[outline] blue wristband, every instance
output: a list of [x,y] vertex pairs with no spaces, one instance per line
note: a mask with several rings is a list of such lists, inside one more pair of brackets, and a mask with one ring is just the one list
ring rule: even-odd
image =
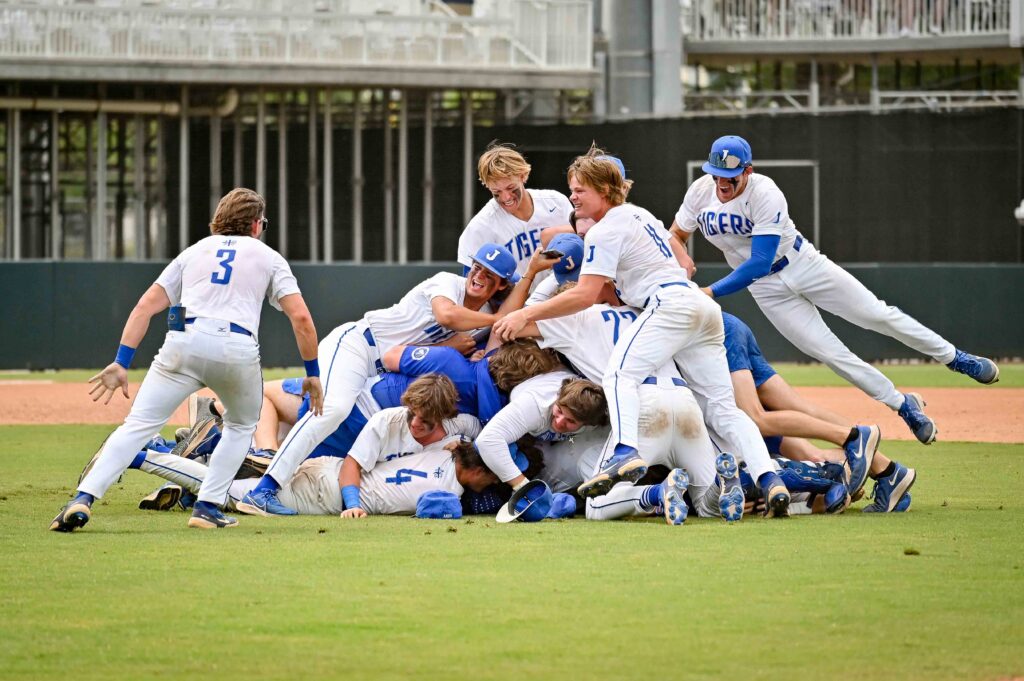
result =
[[357,485],[346,485],[341,488],[344,509],[361,508],[360,499],[360,487]]
[[320,375],[319,367],[317,358],[312,360],[304,360],[305,369],[307,377],[319,377]]
[[136,349],[126,345],[120,344],[114,361],[126,369],[130,368],[131,363],[135,355]]

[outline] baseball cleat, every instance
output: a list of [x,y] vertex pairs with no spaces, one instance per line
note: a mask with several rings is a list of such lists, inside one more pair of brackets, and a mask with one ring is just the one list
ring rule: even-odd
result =
[[739,469],[735,457],[730,453],[726,452],[719,455],[716,459],[715,465],[718,478],[719,492],[719,507],[721,515],[727,522],[733,522],[741,520],[743,516],[745,497],[739,478]]
[[139,501],[138,509],[145,510],[165,511],[170,510],[179,503],[183,490],[181,486],[171,483],[167,483],[159,488],[149,495]]
[[191,427],[180,427],[175,430],[175,444],[179,443],[186,439],[191,431]]
[[265,516],[280,515],[298,515],[297,511],[281,504],[277,497],[277,492],[265,489],[258,491],[253,491],[246,494],[241,501],[236,504],[236,510],[242,514]]
[[910,492],[907,492],[893,510],[893,512],[905,512],[909,509],[912,500]]
[[628,454],[612,457],[603,465],[598,474],[581,484],[578,488],[578,494],[584,498],[600,496],[607,494],[615,484],[623,481],[634,483],[645,475],[647,471],[647,465],[635,451]]
[[666,479],[662,484],[662,503],[665,520],[670,525],[680,525],[685,522],[688,511],[688,507],[683,498],[689,484],[689,477],[686,471],[680,468],[676,468],[671,471]]
[[211,504],[204,502],[196,502],[192,515],[188,522],[188,526],[193,528],[208,529],[231,527],[237,526],[238,522],[236,518],[226,516],[217,508]]
[[176,444],[170,453],[184,458],[193,459],[212,452],[214,445],[214,437],[220,434],[216,429],[216,419],[210,415],[199,420],[189,431],[186,437]]
[[927,445],[935,441],[938,432],[935,424],[928,416],[924,414],[923,409],[926,403],[919,393],[905,393],[903,405],[899,408],[898,413],[921,443]]
[[235,476],[236,480],[255,478],[261,478],[266,472],[276,453],[272,450],[259,449],[255,450],[251,449],[245,458],[239,470]]
[[895,469],[892,475],[876,480],[872,494],[874,498],[873,503],[863,508],[862,512],[894,512],[905,497],[909,499],[909,491],[916,480],[916,469],[906,467],[894,461]]
[[776,473],[772,472],[761,476],[763,480],[760,484],[765,501],[765,509],[764,516],[770,518],[781,518],[789,516],[790,493],[780,478]]
[[856,426],[858,437],[844,448],[849,472],[847,483],[848,492],[855,493],[863,486],[866,480],[880,441],[880,429],[876,426]]
[[946,365],[951,370],[968,376],[980,383],[988,385],[999,381],[999,367],[990,359],[970,354],[957,349],[954,359]]
[[85,525],[91,517],[91,504],[81,497],[82,495],[78,495],[68,503],[53,520],[49,528],[51,531],[66,532],[71,532]]
[[213,407],[215,400],[209,397],[201,397],[197,392],[190,395],[188,401],[188,422],[191,426],[195,426],[198,421],[211,417],[215,418],[220,426],[221,419],[220,415]]

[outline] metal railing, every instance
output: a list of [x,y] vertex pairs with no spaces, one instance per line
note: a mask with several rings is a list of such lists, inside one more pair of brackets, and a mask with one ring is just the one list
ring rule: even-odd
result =
[[682,0],[682,32],[688,41],[747,40],[777,40],[788,39],[811,40],[858,39],[1007,35],[1020,29],[1012,26],[1012,4],[1021,0]]
[[280,0],[234,0],[227,10],[219,7],[175,7],[186,3],[150,3],[126,0],[98,6],[46,6],[29,2],[0,2],[0,60],[71,60],[83,62],[226,64],[237,65],[416,65],[446,67],[589,70],[591,66],[591,3],[587,0],[507,0],[495,16],[465,17],[434,11],[432,2],[394,1],[395,10],[419,9],[412,13],[349,14],[337,11],[339,7],[361,7],[359,3],[323,3],[300,0],[287,9]]

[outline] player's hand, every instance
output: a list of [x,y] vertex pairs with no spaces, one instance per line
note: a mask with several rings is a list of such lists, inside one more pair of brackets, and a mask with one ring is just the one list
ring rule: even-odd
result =
[[714,299],[715,297],[710,287],[702,287],[701,286],[700,291],[706,294],[709,298]]
[[556,257],[548,257],[544,255],[544,250],[536,250],[529,262],[526,275],[531,277],[541,272],[551,269],[561,259]]
[[492,333],[496,333],[503,342],[507,342],[515,339],[517,334],[527,325],[528,321],[524,310],[517,310],[510,313],[497,322],[492,328]]
[[88,382],[95,384],[90,391],[93,401],[97,402],[106,394],[104,404],[108,404],[119,387],[125,398],[129,398],[127,375],[127,370],[115,362],[109,365],[99,373],[90,378]]
[[482,348],[475,351],[469,357],[470,361],[474,362],[478,362],[486,356],[487,352],[486,348]]
[[303,380],[302,389],[303,394],[308,393],[310,397],[310,411],[316,416],[323,414],[323,401],[324,399],[322,386],[319,377],[307,377]]
[[459,332],[443,343],[455,349],[464,356],[468,356],[475,352],[477,348],[477,342],[475,338],[469,334],[464,332]]
[[340,518],[344,519],[353,518],[361,518],[368,517],[366,511],[361,508],[356,508],[346,509],[340,514]]

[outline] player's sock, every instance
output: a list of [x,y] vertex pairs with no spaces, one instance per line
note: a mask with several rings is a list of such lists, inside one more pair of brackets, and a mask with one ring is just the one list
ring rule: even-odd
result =
[[135,457],[128,467],[130,469],[134,469],[139,470],[146,459],[146,451],[142,449]]
[[859,438],[859,429],[856,427],[852,427],[850,433],[847,438],[843,443],[842,446],[844,449]]
[[638,454],[636,448],[619,443],[615,447],[613,453],[613,458],[617,458],[625,456],[634,456]]
[[90,506],[94,503],[95,499],[93,495],[84,492],[78,491],[76,496],[73,502],[81,502],[86,504]]
[[643,491],[638,501],[643,510],[648,511],[663,504],[663,485],[648,485]]
[[264,475],[259,481],[252,491],[253,493],[265,491],[275,492],[280,490],[280,486],[274,478],[269,475]]
[[219,512],[219,508],[208,502],[200,501],[196,501],[193,507],[194,509],[209,513],[210,512]]
[[873,474],[869,473],[869,477],[873,479],[881,479],[886,478],[890,476],[895,472],[896,468],[896,462],[891,460],[888,466],[884,470],[877,474]]

